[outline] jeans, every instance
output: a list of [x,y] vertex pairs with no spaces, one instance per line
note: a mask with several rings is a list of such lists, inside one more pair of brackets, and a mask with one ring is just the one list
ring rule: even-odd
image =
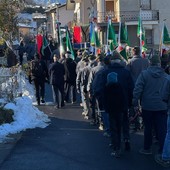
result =
[[142,110],[142,114],[144,123],[144,149],[149,150],[147,149],[151,149],[152,141],[153,134],[152,136],[153,125],[155,125],[155,128],[159,143],[159,153],[161,153],[163,149],[164,143],[165,138],[167,129],[167,110],[156,111]]
[[162,158],[164,160],[168,160],[169,162],[170,158],[170,114],[169,112],[167,123],[167,131],[165,140],[163,149]]

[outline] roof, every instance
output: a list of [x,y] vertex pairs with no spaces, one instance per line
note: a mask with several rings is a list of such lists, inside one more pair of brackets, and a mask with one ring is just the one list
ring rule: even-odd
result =
[[51,11],[52,10],[56,10],[56,8],[61,8],[67,5],[66,4],[66,3],[62,4],[57,4],[59,5],[55,4],[54,6],[49,5],[51,6],[48,6],[47,10],[45,11],[46,13]]

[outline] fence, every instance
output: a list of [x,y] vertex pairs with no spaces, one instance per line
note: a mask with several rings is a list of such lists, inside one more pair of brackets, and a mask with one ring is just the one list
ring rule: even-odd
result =
[[23,73],[21,69],[21,67],[17,67],[5,68],[1,67],[0,70],[0,96],[1,100],[2,98],[7,102],[12,101],[17,97],[22,96],[22,80],[25,75]]

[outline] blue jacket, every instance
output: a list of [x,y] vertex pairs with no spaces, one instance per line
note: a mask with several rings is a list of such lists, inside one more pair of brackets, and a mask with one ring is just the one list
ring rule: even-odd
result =
[[166,110],[167,108],[167,104],[164,102],[163,101],[161,97],[162,95],[162,88],[166,80],[167,75],[161,67],[157,66],[151,66],[146,70],[142,71],[142,72],[139,76],[136,82],[133,94],[133,105],[136,106],[140,98],[141,102],[142,109],[147,110],[153,111]]
[[131,104],[133,95],[133,91],[134,85],[130,72],[124,68],[125,67],[118,63],[114,63],[107,67],[103,70],[96,74],[96,75],[94,79],[93,86],[94,93],[97,97],[99,95],[104,96],[104,89],[107,82],[107,75],[112,72],[116,72],[118,75],[118,81],[122,87],[125,98],[124,103],[125,101],[125,106],[124,104],[125,109],[129,109],[127,108],[131,106]]

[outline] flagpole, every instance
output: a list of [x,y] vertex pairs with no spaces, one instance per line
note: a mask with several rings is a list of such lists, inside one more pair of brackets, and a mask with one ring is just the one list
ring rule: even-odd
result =
[[[107,49],[108,51],[109,43],[108,45],[109,41],[108,39],[109,35],[109,28],[110,20],[110,16],[108,16],[108,20],[107,29],[107,43],[106,41],[107,45]],[[106,50],[106,52],[107,52],[107,51]]]
[[164,28],[166,19],[163,20],[163,21],[161,33],[160,38],[160,43],[159,48],[160,58],[162,55],[162,48],[163,40]]
[[[82,49],[82,42],[80,41],[80,49]],[[80,27],[80,39],[81,41],[81,25]]]
[[119,32],[118,43],[118,47],[122,46],[121,45],[121,39],[120,41],[121,37],[121,16],[119,16]]
[[95,37],[94,35],[95,40],[95,44],[94,49],[95,47],[94,51],[95,49],[94,53],[96,57],[96,28],[97,28],[95,23],[94,25],[94,29],[93,27],[94,31],[94,33]]
[[139,15],[140,19],[139,23],[140,21],[140,36],[139,34],[140,38],[140,56],[142,56],[142,24],[141,11],[141,7],[140,5],[140,10]]

